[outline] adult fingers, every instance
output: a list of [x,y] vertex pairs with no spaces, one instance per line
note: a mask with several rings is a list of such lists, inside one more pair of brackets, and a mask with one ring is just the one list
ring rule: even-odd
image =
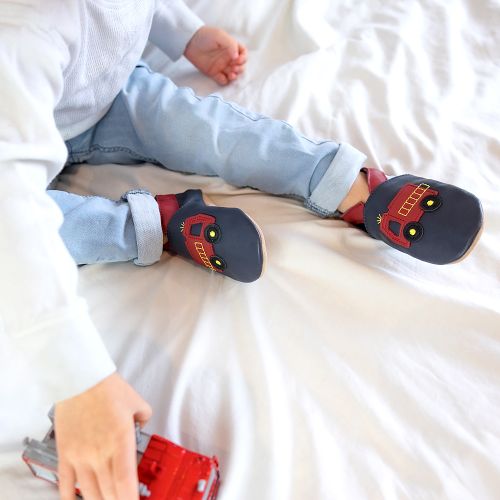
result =
[[59,493],[62,500],[75,500],[75,486],[76,478],[73,467],[68,463],[60,460],[58,466],[59,488]]
[[141,428],[148,422],[152,415],[152,409],[150,405],[146,402],[142,400],[139,410],[134,413],[134,421],[139,423],[141,426]]
[[100,465],[95,472],[99,488],[105,500],[118,500],[119,498],[117,494],[114,481],[112,465],[112,461],[108,460]]
[[97,478],[95,474],[90,468],[85,467],[81,467],[76,469],[76,479],[81,493],[85,500],[105,500],[100,490],[98,483]]
[[115,454],[112,459],[113,478],[118,500],[137,500],[139,496],[138,493],[138,480],[136,456],[135,434],[132,429],[124,438],[122,445]]

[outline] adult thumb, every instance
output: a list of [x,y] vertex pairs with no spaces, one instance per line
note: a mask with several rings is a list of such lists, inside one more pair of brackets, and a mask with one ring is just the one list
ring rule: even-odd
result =
[[134,421],[140,424],[141,428],[148,422],[152,415],[152,409],[150,405],[145,401],[141,399],[139,403],[138,407],[134,414]]

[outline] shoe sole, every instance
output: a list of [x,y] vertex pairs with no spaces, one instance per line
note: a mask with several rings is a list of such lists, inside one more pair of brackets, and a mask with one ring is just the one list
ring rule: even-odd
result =
[[451,264],[456,264],[461,262],[469,256],[476,246],[477,245],[482,234],[484,229],[484,216],[483,214],[483,219],[481,227],[474,239],[468,250],[467,250],[463,256],[456,260],[451,262]]

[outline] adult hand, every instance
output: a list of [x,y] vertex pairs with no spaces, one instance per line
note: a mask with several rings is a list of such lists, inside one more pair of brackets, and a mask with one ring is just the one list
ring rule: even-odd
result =
[[219,85],[225,85],[234,80],[243,72],[247,57],[247,51],[245,47],[237,42],[234,38],[224,31],[213,27],[203,26],[194,34],[186,47],[184,54],[189,61],[204,74],[215,80]]
[[61,500],[75,499],[75,484],[77,483],[85,500],[139,500],[136,454],[135,425],[136,421],[143,425],[150,417],[152,413],[151,407],[143,400],[133,388],[124,381],[120,375],[114,373],[90,389],[76,396],[55,404],[55,428],[59,466],[58,469]]

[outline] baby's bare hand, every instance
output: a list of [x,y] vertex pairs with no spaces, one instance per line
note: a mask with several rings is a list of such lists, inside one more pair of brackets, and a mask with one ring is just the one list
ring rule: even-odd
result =
[[189,61],[204,74],[210,77],[221,85],[225,85],[234,80],[243,72],[247,58],[247,51],[245,47],[239,43],[231,36],[221,29],[206,26],[202,26],[192,37],[185,50],[184,54]]
[[76,483],[80,490],[86,500],[139,500],[134,421],[145,423],[150,418],[151,408],[116,372],[94,387],[79,395],[57,404],[55,410],[55,429],[59,464],[60,494],[62,500],[74,500]]

